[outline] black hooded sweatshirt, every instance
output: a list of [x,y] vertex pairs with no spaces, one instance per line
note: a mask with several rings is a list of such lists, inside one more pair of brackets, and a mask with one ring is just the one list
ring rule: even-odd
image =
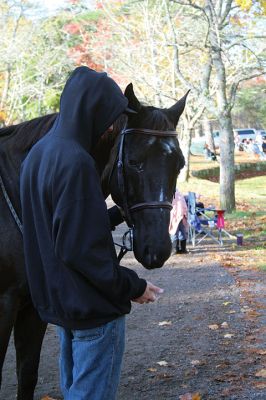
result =
[[99,326],[131,311],[131,300],[142,295],[146,287],[146,281],[139,278],[135,272],[119,265],[114,247],[106,204],[101,190],[100,179],[93,158],[89,153],[100,137],[124,111],[128,102],[115,82],[104,73],[99,73],[86,67],[78,67],[72,74],[66,84],[61,97],[59,114],[51,130],[33,146],[22,165],[21,171],[20,190],[22,210],[24,249],[27,275],[33,302],[43,320],[72,329],[85,329]]

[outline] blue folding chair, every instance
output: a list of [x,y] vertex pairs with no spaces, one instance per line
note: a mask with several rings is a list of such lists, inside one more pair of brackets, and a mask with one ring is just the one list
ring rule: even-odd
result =
[[230,237],[234,237],[224,230],[224,214],[225,210],[218,210],[211,207],[207,208],[197,207],[196,200],[196,196],[194,192],[189,192],[187,197],[188,207],[189,240],[194,247],[199,244],[205,239],[209,238],[216,243],[223,246],[223,239],[222,235],[223,233]]

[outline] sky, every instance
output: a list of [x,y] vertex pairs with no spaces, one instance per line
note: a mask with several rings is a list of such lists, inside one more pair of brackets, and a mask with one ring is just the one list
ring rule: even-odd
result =
[[[55,10],[61,6],[62,6],[67,3],[67,0],[42,0],[41,3],[47,7],[49,11],[51,11]],[[87,0],[88,5],[93,3],[93,0]]]
[[53,10],[65,4],[63,3],[66,3],[66,0],[43,0],[42,2],[49,10]]

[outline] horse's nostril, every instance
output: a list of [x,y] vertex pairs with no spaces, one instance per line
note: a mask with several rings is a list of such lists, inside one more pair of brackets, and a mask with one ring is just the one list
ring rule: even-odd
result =
[[160,268],[164,265],[164,263],[168,257],[165,257],[165,255],[163,255],[160,257],[159,258],[157,254],[155,254],[148,250],[143,258],[142,262],[143,266],[147,269],[151,269]]

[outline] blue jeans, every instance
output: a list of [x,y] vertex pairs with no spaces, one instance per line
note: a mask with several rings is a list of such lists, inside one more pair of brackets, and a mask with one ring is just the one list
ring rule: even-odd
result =
[[125,317],[123,316],[102,326],[95,328],[83,330],[71,330],[60,327],[58,327],[60,342],[60,376],[62,392],[65,400],[115,400],[120,376],[121,367],[125,344]]
[[187,234],[185,226],[183,222],[181,220],[180,222],[177,229],[175,236],[176,240],[187,240]]

